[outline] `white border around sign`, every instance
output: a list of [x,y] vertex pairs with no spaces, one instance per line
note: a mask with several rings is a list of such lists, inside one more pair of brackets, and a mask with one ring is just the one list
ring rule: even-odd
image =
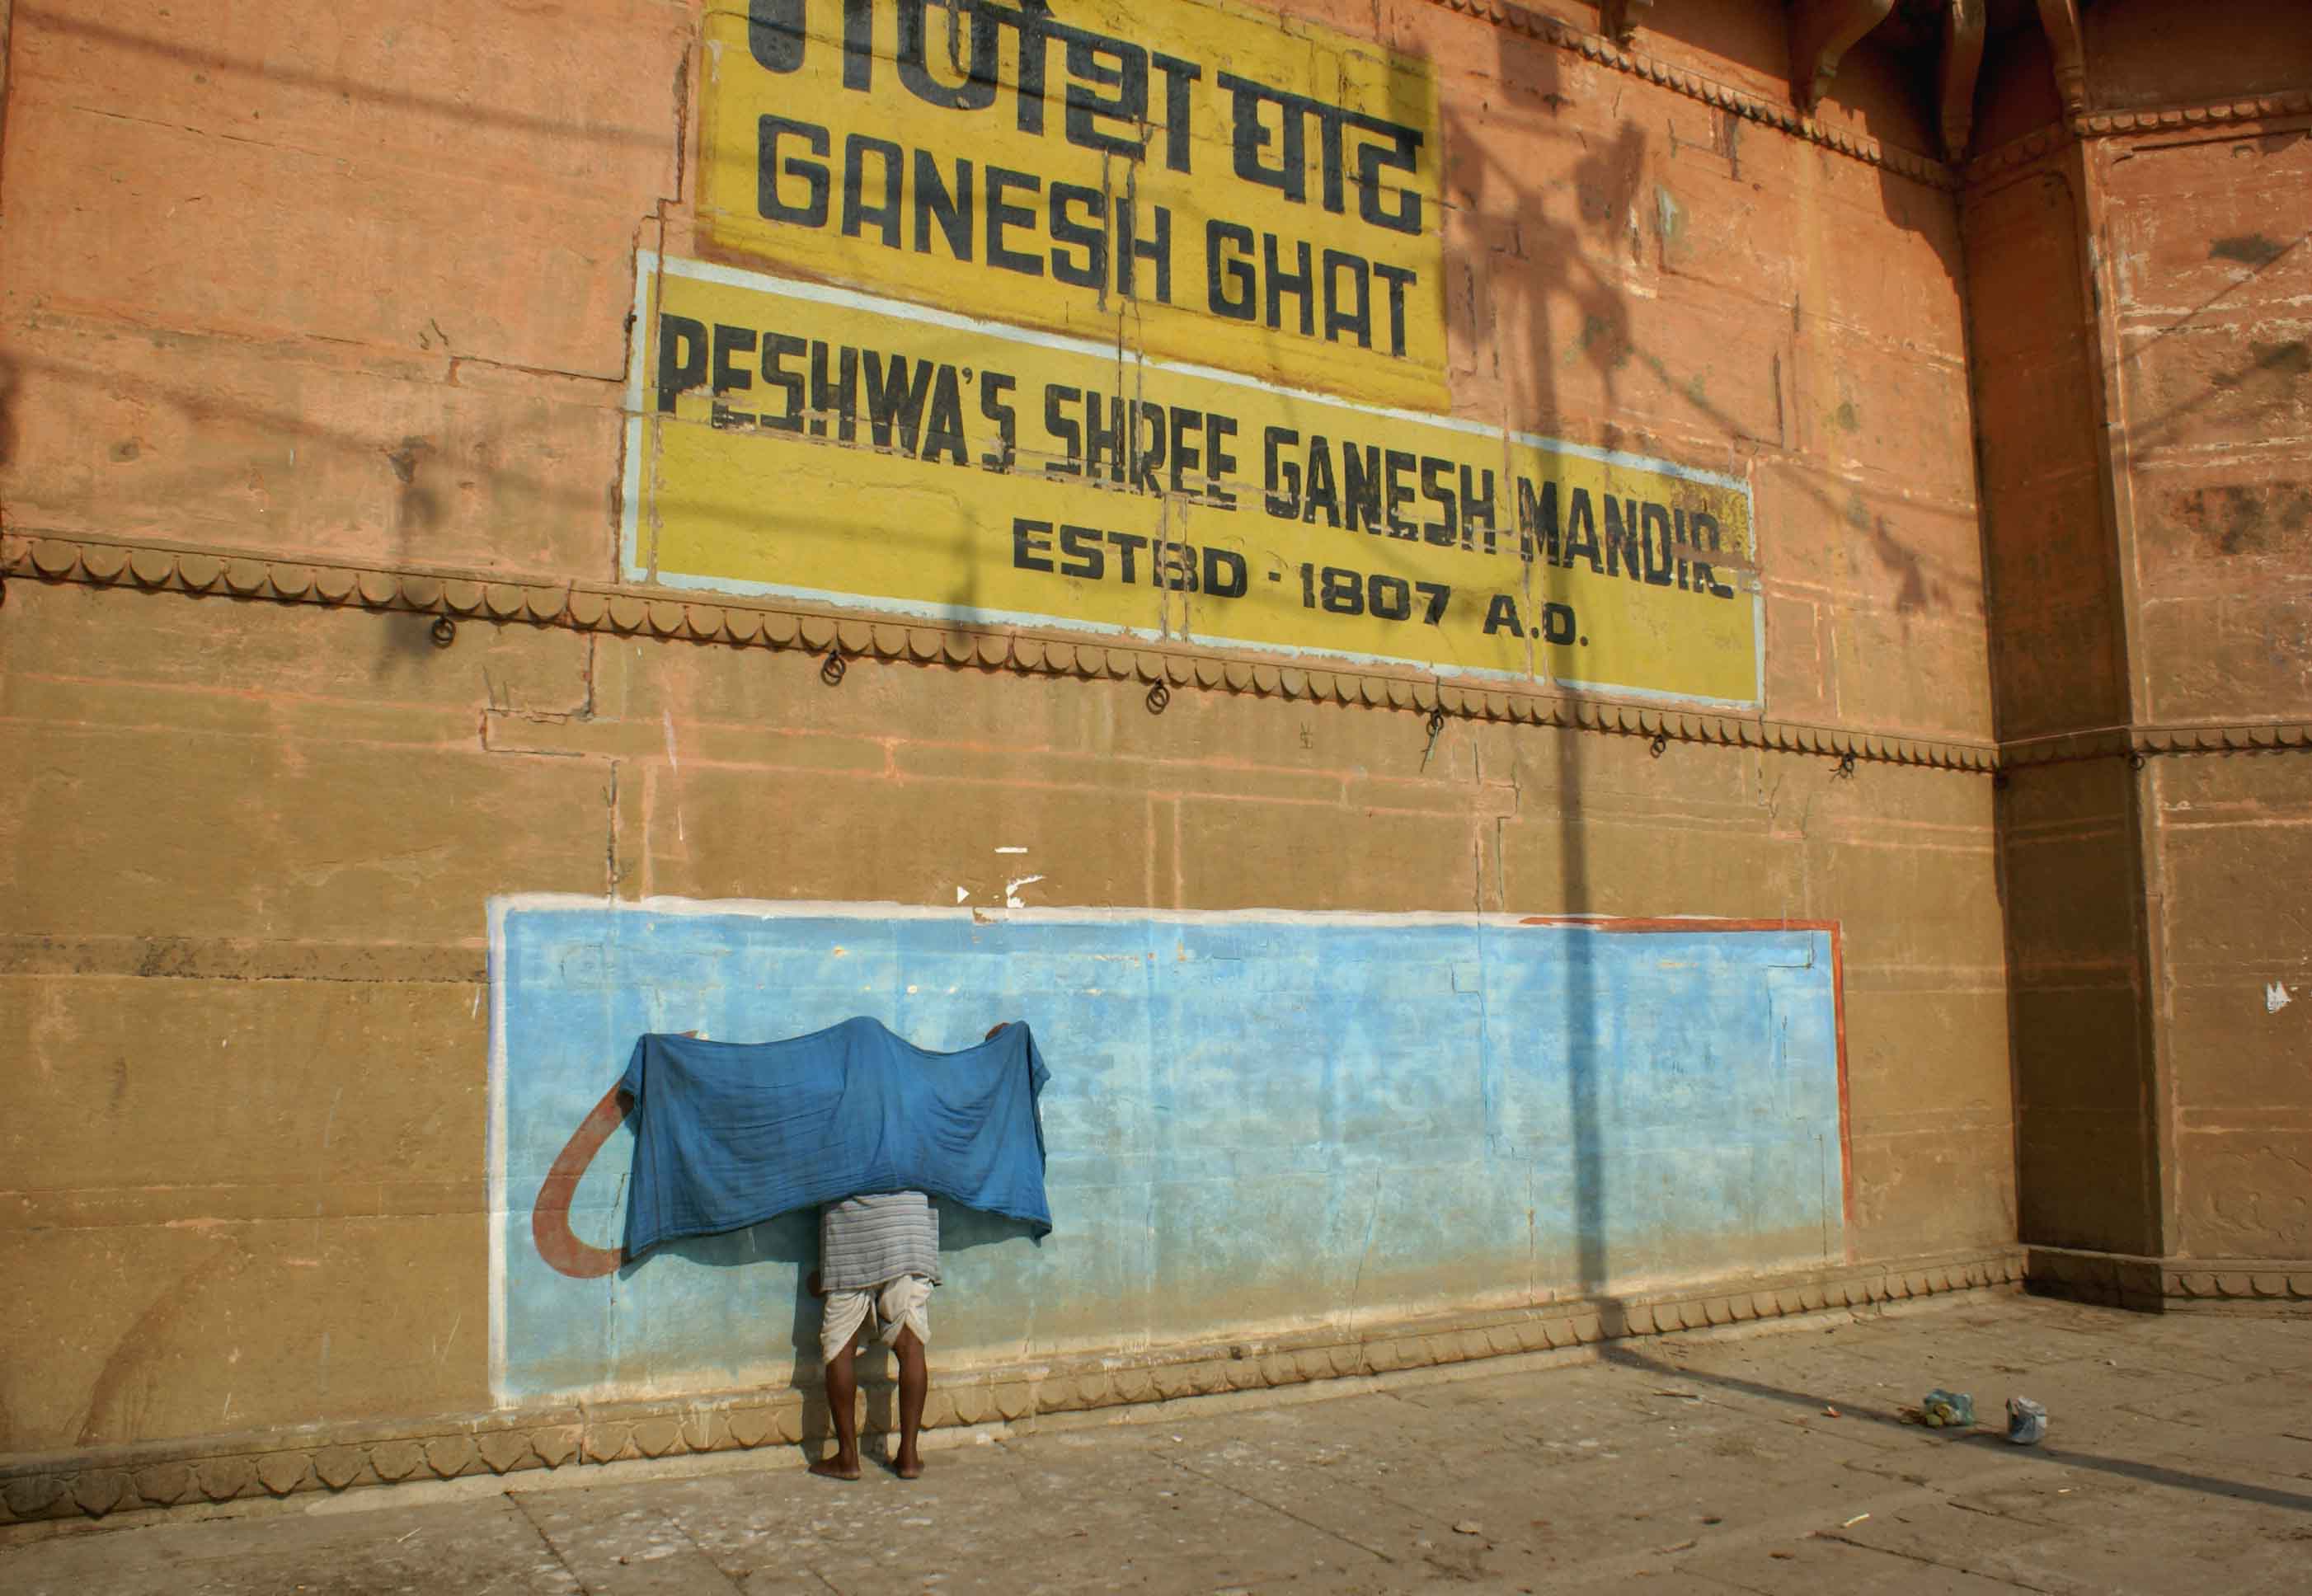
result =
[[[508,1393],[506,1217],[508,1208],[505,994],[505,918],[521,911],[582,910],[685,917],[735,916],[760,919],[843,919],[881,921],[954,920],[969,922],[983,915],[996,923],[1045,924],[1140,922],[1185,925],[1333,925],[1385,929],[1449,926],[1534,929],[1537,921],[1558,929],[1595,930],[1602,934],[1645,935],[1623,916],[1588,914],[1537,917],[1502,912],[1306,911],[1260,909],[1201,911],[1120,907],[1045,907],[994,910],[877,902],[712,899],[654,896],[631,900],[567,893],[533,892],[492,896],[486,904],[491,1026],[487,1055],[486,1219],[488,1229],[488,1357],[492,1402],[500,1409],[518,1405]],[[1652,917],[1642,923],[1654,929],[1689,923],[1699,932],[1723,926],[1730,916]],[[1792,926],[1793,932],[1810,935],[1815,928]]]

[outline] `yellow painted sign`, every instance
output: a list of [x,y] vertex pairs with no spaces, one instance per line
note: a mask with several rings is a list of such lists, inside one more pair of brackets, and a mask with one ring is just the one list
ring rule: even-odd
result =
[[1423,65],[1311,22],[1207,0],[722,0],[706,19],[699,218],[714,253],[990,319],[1020,323],[1320,391],[1359,394],[1382,402],[1442,409],[1446,355],[1434,75]]
[[629,377],[625,561],[632,580],[836,602],[905,615],[1211,642],[1743,705],[1758,702],[1758,618],[1755,591],[1735,573],[1755,568],[1750,491],[1742,481],[1441,418],[1332,400],[1204,367],[1125,357],[1106,345],[706,263],[643,257]]

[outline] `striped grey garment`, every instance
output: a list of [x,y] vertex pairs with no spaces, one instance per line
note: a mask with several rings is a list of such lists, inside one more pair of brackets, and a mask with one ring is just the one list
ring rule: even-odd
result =
[[854,1197],[821,1208],[821,1286],[828,1291],[870,1288],[907,1274],[920,1274],[936,1285],[940,1280],[938,1212],[926,1195],[917,1190]]

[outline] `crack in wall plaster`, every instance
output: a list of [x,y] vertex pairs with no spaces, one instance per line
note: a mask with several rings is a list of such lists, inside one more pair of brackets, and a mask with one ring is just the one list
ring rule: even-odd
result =
[[622,877],[618,852],[619,761],[609,761],[606,790],[606,898],[615,899]]

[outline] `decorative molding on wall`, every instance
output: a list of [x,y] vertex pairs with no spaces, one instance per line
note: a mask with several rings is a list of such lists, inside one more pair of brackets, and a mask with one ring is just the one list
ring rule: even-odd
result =
[[[1655,1335],[1977,1290],[2011,1289],[2024,1278],[2021,1249],[2000,1246],[1878,1265],[1838,1268],[1627,1299],[1582,1299],[1376,1327],[1350,1338],[1335,1330],[1284,1339],[1169,1349],[1136,1356],[935,1374],[924,1419],[933,1428],[1033,1420],[1036,1417],[1416,1369]],[[329,1426],[0,1459],[0,1524],[346,1488],[798,1443],[806,1437],[804,1393],[793,1388],[514,1411],[398,1424]]]
[[2062,123],[2048,125],[1968,161],[1960,175],[1970,187],[2080,142],[2107,138],[2126,138],[2183,131],[2255,126],[2264,131],[2282,131],[2263,124],[2312,116],[2312,90],[2188,105],[2074,114]]
[[2025,1248],[2027,1281],[2034,1291],[2085,1302],[2154,1312],[2211,1309],[2312,1314],[2312,1260],[2186,1259],[2123,1254],[2029,1244]]
[[2132,727],[2127,734],[2129,752],[2138,755],[2275,752],[2312,748],[2312,722],[2292,721],[2221,724],[2152,724]]
[[2138,762],[2158,755],[2301,751],[2312,747],[2312,721],[2270,721],[2264,722],[2146,724],[2097,728],[2001,744],[1999,767],[2003,773],[2040,766],[2113,758],[2131,758]]
[[2069,126],[2073,135],[2082,139],[2132,135],[2264,122],[2277,118],[2312,115],[2312,89],[2175,106],[2087,112],[2073,116]]
[[0,537],[0,578],[32,576],[51,582],[416,614],[747,647],[803,650],[810,654],[1161,685],[1644,737],[1658,744],[1696,743],[1988,774],[2105,758],[2295,751],[2312,748],[2312,721],[2152,724],[2094,728],[1991,746],[1633,703],[1524,688],[1484,686],[1372,667],[1327,669],[1194,645],[1089,642],[1065,634],[866,618],[836,610],[725,597],[708,603],[652,589],[585,583],[548,585],[437,569],[328,566],[270,559],[226,549],[11,534]]
[[1972,187],[2070,146],[2074,140],[2062,125],[2050,124],[1972,159],[1964,168],[1962,173],[1966,185]]
[[1686,711],[1519,687],[1467,685],[1415,671],[1301,665],[1184,643],[1092,642],[1073,635],[868,618],[816,607],[717,596],[711,603],[653,589],[576,582],[553,585],[442,570],[319,565],[214,548],[13,533],[0,538],[0,578],[34,576],[49,582],[440,615],[450,622],[470,619],[858,658],[1144,683],[1152,689],[1198,688],[1646,737],[1660,751],[1674,742],[1700,743],[1988,774],[1998,758],[1991,745],[1905,737],[1704,711]]
[[1825,125],[1787,102],[1770,100],[1620,45],[1604,35],[1589,32],[1556,18],[1502,0],[1427,0],[1430,4],[1484,21],[1664,88],[1839,153],[1937,188],[1949,190],[1958,188],[1958,176],[1948,164],[1922,153],[1889,145],[1869,136]]

